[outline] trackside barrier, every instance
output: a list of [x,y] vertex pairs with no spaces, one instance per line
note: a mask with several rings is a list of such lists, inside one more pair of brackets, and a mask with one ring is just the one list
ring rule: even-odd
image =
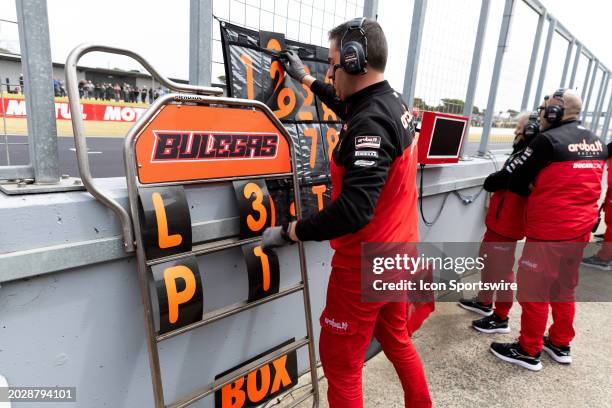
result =
[[[92,195],[114,211],[121,220],[126,252],[136,250],[140,287],[144,310],[149,361],[156,407],[184,407],[250,375],[276,373],[294,362],[296,349],[307,346],[311,379],[311,391],[295,400],[292,407],[312,396],[315,408],[319,403],[317,371],[305,251],[302,243],[297,243],[301,282],[284,288],[278,288],[278,260],[273,252],[264,253],[259,245],[259,235],[267,225],[275,225],[273,200],[265,192],[265,180],[291,179],[296,216],[301,217],[299,182],[295,164],[295,150],[289,134],[267,106],[257,101],[210,96],[222,94],[222,89],[178,84],[163,77],[143,58],[132,51],[97,45],[80,45],[71,52],[66,63],[66,82],[70,105],[78,164],[85,187]],[[78,60],[84,55],[94,51],[125,55],[136,59],[163,85],[177,92],[159,97],[129,131],[124,143],[124,159],[131,215],[95,185],[90,173],[77,86],[76,68]],[[158,346],[162,341],[300,291],[302,295],[306,327],[306,338],[292,339],[236,368],[224,373],[213,382],[170,404],[165,403]],[[193,245],[191,241],[191,221],[183,185],[214,183],[232,182],[238,196],[243,195],[245,199],[241,204],[251,207],[241,214],[241,236]],[[249,272],[249,300],[203,313],[203,287],[195,257],[241,246],[246,258]],[[280,381],[275,378],[271,390],[281,394],[297,383],[287,375]],[[234,143],[233,154],[241,158],[227,159],[222,140]],[[251,271],[254,267],[261,277],[260,285],[251,285]],[[150,287],[158,299],[154,309]],[[255,260],[256,266],[250,266],[248,257]],[[215,154],[214,146],[221,147]]]

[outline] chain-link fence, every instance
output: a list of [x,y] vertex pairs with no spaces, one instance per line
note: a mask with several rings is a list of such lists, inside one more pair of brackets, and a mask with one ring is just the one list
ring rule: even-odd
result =
[[[216,18],[256,30],[281,32],[289,39],[322,46],[327,46],[327,31],[337,25],[345,21],[362,15],[364,6],[364,0],[228,0],[213,0],[213,13]],[[225,74],[219,24],[215,20],[213,29],[212,72],[212,82],[225,83]]]

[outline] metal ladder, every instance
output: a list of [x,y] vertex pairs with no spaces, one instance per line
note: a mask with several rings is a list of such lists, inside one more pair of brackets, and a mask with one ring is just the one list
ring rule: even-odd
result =
[[[257,101],[220,97],[223,89],[180,84],[161,76],[144,58],[132,51],[108,46],[83,44],[75,48],[66,59],[66,79],[78,165],[83,184],[91,194],[117,214],[122,224],[125,251],[136,252],[141,293],[144,310],[147,343],[154,398],[156,408],[169,407],[175,408],[186,407],[282,356],[303,347],[308,346],[309,368],[311,376],[311,390],[295,400],[290,406],[295,406],[313,396],[313,408],[319,405],[318,380],[307,270],[303,243],[298,243],[301,282],[281,289],[276,293],[251,302],[244,301],[205,313],[201,320],[162,334],[156,331],[149,283],[151,279],[149,268],[159,263],[207,254],[255,242],[259,237],[243,239],[235,237],[193,246],[190,251],[151,260],[147,259],[144,248],[140,221],[138,188],[142,186],[137,176],[138,172],[135,154],[135,147],[139,134],[164,105],[187,103],[193,105],[234,107],[260,110],[271,120],[286,140],[290,149],[291,173],[273,175],[273,177],[291,177],[293,181],[293,195],[296,213],[300,217],[301,213],[299,181],[295,165],[295,155],[294,146],[289,135],[281,123],[266,105]],[[302,292],[307,337],[295,340],[225,375],[170,404],[165,403],[161,373],[158,344],[173,337],[297,292]],[[89,52],[103,52],[131,57],[143,65],[159,83],[176,92],[159,97],[128,132],[124,145],[124,158],[129,200],[130,213],[96,186],[90,172],[77,84],[77,64],[80,58]],[[150,184],[146,187],[175,186],[196,183],[200,184],[223,181],[228,182],[244,178],[223,178]]]

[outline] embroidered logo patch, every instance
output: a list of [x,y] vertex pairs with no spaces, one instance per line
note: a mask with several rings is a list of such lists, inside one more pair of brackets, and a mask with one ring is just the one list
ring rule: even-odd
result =
[[357,157],[367,157],[378,158],[378,152],[373,150],[358,150],[360,151],[355,151],[355,154],[353,154]]
[[356,160],[354,163],[355,166],[365,167],[369,167],[375,165],[376,163],[375,161],[361,160]]
[[381,137],[379,136],[359,136],[355,138],[355,149],[372,148],[379,148],[381,143]]

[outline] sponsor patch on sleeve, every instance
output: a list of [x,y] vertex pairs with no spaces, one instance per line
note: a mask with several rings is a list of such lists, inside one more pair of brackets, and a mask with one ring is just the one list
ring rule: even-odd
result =
[[355,139],[355,149],[362,149],[367,148],[372,149],[376,149],[380,148],[381,142],[381,136],[357,136]]
[[376,163],[376,161],[364,160],[356,160],[354,163],[355,166],[364,167],[370,167],[375,165]]
[[358,150],[354,152],[354,156],[357,157],[363,157],[378,158],[379,156],[377,151],[373,150]]

